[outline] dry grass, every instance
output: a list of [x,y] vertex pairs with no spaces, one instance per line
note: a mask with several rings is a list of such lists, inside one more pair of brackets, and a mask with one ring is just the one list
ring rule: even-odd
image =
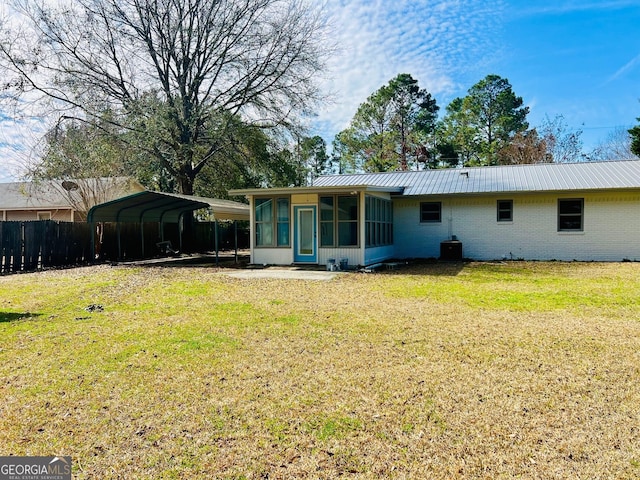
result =
[[[640,469],[640,264],[520,263],[501,264],[435,265],[412,266],[386,274],[344,275],[330,282],[231,279],[214,268],[162,268],[98,267],[0,278],[0,455],[72,455],[75,478],[360,478],[496,478],[557,479],[639,478]],[[103,305],[104,311],[86,312],[89,304]]]

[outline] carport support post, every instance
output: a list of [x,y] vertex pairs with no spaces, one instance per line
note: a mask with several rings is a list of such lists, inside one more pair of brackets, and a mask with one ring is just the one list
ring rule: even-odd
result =
[[183,253],[183,237],[182,239],[183,227],[182,223],[183,221],[184,213],[180,213],[179,217],[178,218],[178,223],[179,243],[179,251]]
[[234,230],[235,250],[235,264],[239,263],[238,262],[238,221],[234,219]]
[[90,247],[91,249],[90,254],[90,258],[89,263],[91,264],[95,263],[95,258],[96,260],[95,253],[95,222],[91,221],[90,223],[91,235],[91,243]]
[[144,236],[144,225],[143,221],[140,222],[141,238],[141,256],[143,260],[145,258],[144,243],[145,245]]
[[220,265],[219,264],[218,249],[219,251],[219,237],[218,226],[218,222],[217,218],[214,220],[215,224],[214,229],[215,246],[216,262],[216,266]]
[[117,233],[118,253],[118,261],[122,261],[121,242],[121,224],[118,220],[117,225]]

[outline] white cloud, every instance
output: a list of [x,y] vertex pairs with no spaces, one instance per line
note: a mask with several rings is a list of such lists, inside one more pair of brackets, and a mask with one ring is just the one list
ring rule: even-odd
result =
[[45,131],[44,120],[39,117],[27,116],[16,114],[11,117],[0,111],[0,182],[9,182],[18,180],[22,177],[33,160],[36,149]]
[[327,7],[332,18],[336,34],[334,39],[341,50],[329,64],[332,77],[325,85],[326,90],[334,93],[334,101],[320,112],[315,125],[328,142],[348,124],[359,105],[372,93],[400,73],[408,73],[418,80],[420,86],[434,95],[442,109],[453,96],[464,94],[471,85],[487,74],[487,67],[499,54],[498,32],[504,8],[504,1],[485,2],[481,0],[398,0],[391,2],[380,0],[328,0]]
[[[346,127],[359,105],[372,93],[400,73],[409,73],[434,96],[442,110],[454,96],[464,95],[470,86],[492,71],[491,66],[500,55],[500,30],[506,6],[506,0],[394,0],[326,0],[327,14],[331,16],[334,29],[333,39],[341,50],[329,62],[330,78],[323,83],[325,91],[333,93],[333,101],[318,112],[318,116],[313,120],[312,133],[322,135],[329,143],[339,131]],[[43,125],[33,120],[25,121],[3,120],[0,116],[0,161],[5,164],[0,173],[0,181],[10,172],[15,176],[29,152],[29,148],[44,131]]]
[[23,138],[24,124],[11,120],[13,119],[3,118],[0,121],[0,157],[1,161],[0,174],[0,182],[5,182],[12,181],[19,177],[23,169],[23,163],[20,159],[24,157],[25,149],[25,142]]

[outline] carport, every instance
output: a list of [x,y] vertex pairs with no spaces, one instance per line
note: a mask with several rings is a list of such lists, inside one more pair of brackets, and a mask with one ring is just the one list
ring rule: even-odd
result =
[[[101,222],[111,222],[116,223],[118,243],[118,258],[121,258],[121,248],[120,225],[125,222],[138,223],[142,226],[146,222],[156,222],[160,223],[161,242],[164,241],[163,232],[163,223],[177,223],[179,230],[180,251],[182,251],[182,220],[185,213],[203,209],[209,210],[215,222],[215,244],[216,260],[218,255],[218,220],[233,220],[235,225],[235,237],[236,259],[238,246],[237,231],[237,220],[249,220],[249,206],[238,202],[226,200],[178,194],[149,191],[143,191],[95,206],[90,209],[87,216],[87,221],[91,226],[92,235],[91,239],[92,249],[95,253],[95,224]],[[144,228],[141,228],[142,253],[144,258]]]

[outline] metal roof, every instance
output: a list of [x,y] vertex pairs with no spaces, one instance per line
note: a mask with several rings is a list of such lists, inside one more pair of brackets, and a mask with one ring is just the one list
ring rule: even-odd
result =
[[404,187],[393,186],[389,187],[363,184],[344,184],[346,185],[335,186],[331,185],[327,186],[291,187],[257,188],[245,189],[236,189],[228,191],[230,195],[283,195],[313,193],[339,193],[355,191],[398,193],[402,193]]
[[143,191],[95,206],[89,210],[87,222],[177,222],[183,213],[209,207],[213,212],[214,217],[219,220],[249,220],[249,206],[241,203],[225,200],[185,195],[147,191]]
[[534,192],[621,189],[640,189],[640,161],[613,161],[611,162],[590,162],[566,164],[540,164],[463,168],[400,172],[321,176],[314,181],[314,187],[346,187],[350,185],[368,185],[382,187],[404,187],[402,196]]

